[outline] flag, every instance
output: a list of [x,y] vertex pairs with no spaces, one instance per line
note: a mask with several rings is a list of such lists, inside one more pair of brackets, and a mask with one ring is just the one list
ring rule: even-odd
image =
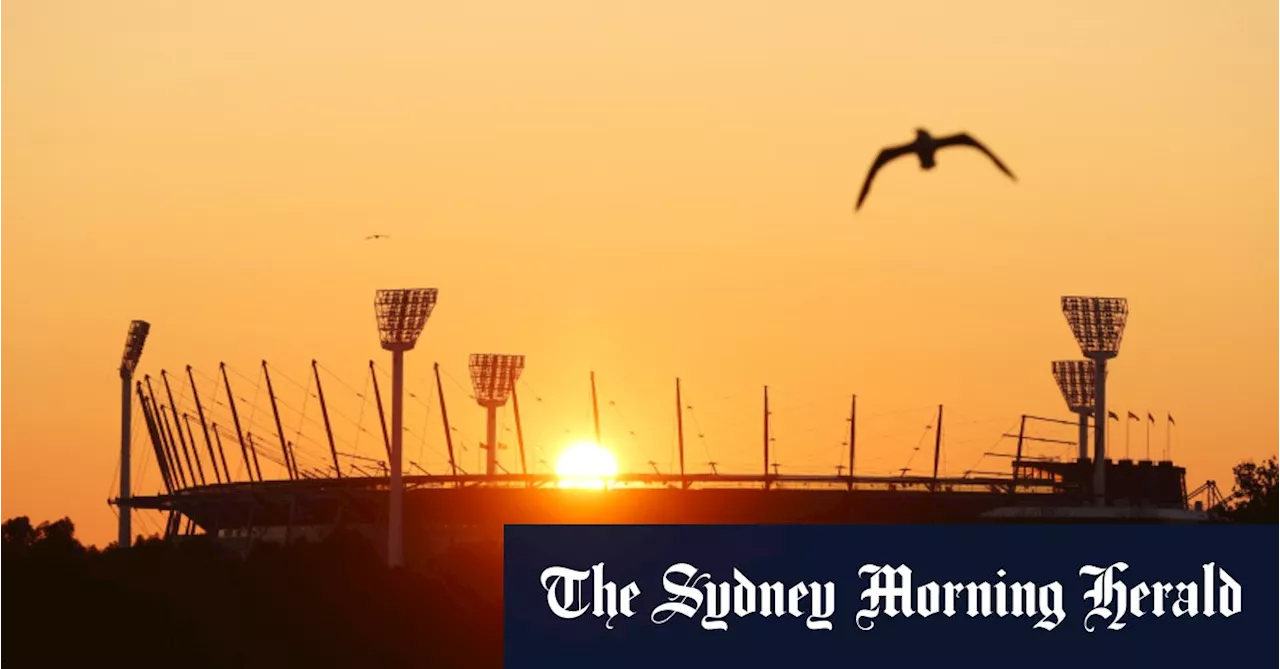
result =
[[1118,415],[1114,412],[1112,411],[1108,411],[1109,418],[1113,420],[1119,421],[1120,419]]
[[1140,417],[1133,413],[1134,412],[1129,411],[1128,413],[1127,411],[1127,417],[1129,420],[1140,421]]
[[1148,418],[1149,422],[1154,423],[1155,421],[1154,416],[1150,413],[1152,412],[1148,411]]
[[1177,426],[1176,425],[1176,423],[1171,414],[1167,414],[1167,419],[1169,424]]

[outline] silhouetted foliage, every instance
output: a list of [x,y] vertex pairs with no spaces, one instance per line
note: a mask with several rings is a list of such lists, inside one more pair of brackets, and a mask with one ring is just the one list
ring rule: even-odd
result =
[[129,550],[85,548],[75,537],[70,519],[34,526],[22,516],[3,523],[5,636],[22,642],[6,644],[1,660],[8,666],[92,666],[283,667],[500,666],[502,620],[501,547],[490,545],[443,553],[410,570],[388,568],[366,538],[339,532],[318,543],[299,541],[286,547],[261,542],[245,557],[206,537],[142,538]]
[[[296,541],[286,546],[260,541],[246,556],[206,536],[140,538],[126,551],[113,544],[102,550],[80,544],[70,518],[33,525],[28,517],[16,517],[3,522],[5,633],[10,639],[0,659],[8,667],[86,666],[229,667],[343,667],[500,666],[502,661],[502,549],[499,543],[464,543],[417,561],[412,569],[389,569],[369,541],[357,533],[338,532],[319,542]],[[1236,522],[1277,523],[1277,461],[1273,458],[1258,464],[1248,461],[1235,467],[1235,490],[1218,510],[1224,519]]]
[[1259,464],[1248,460],[1233,467],[1234,480],[1233,491],[1216,511],[1219,515],[1233,522],[1275,524],[1280,522],[1280,515],[1277,504],[1277,459],[1272,457]]

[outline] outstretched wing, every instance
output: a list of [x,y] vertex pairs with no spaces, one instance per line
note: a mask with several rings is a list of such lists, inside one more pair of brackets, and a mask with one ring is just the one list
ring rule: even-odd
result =
[[967,133],[961,133],[936,140],[937,149],[949,146],[969,146],[977,149],[982,152],[993,161],[998,168],[1013,180],[1017,180],[1013,173],[986,147]]
[[910,153],[914,150],[914,143],[902,146],[885,148],[881,151],[872,165],[866,177],[855,206],[855,211],[859,210],[869,191],[872,182],[879,169],[889,162],[897,158]]

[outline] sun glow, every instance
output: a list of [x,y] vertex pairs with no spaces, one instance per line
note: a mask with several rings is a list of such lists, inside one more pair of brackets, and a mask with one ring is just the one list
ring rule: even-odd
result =
[[586,442],[572,445],[564,450],[559,457],[555,467],[560,487],[587,488],[603,489],[606,481],[617,476],[618,468],[616,458],[606,449],[594,443]]

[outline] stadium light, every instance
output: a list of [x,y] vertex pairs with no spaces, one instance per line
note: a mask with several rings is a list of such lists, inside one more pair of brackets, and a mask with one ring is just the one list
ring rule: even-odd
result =
[[1052,372],[1070,411],[1079,415],[1079,461],[1088,460],[1088,417],[1093,414],[1095,378],[1095,363],[1090,360],[1064,360],[1052,362]]
[[1083,354],[1089,359],[1112,358],[1118,354],[1128,315],[1128,307],[1126,298],[1113,298],[1068,296],[1062,298],[1063,311]]
[[412,350],[423,330],[433,310],[437,300],[438,290],[433,288],[378,290],[375,299],[375,310],[382,348],[394,352]]
[[497,410],[506,404],[523,369],[525,360],[524,355],[490,354],[471,354],[469,363],[469,367],[475,399],[487,412],[486,444],[482,446],[486,451],[486,475],[491,476],[496,475],[497,449]]
[[[132,386],[133,376],[141,357],[150,328],[149,322],[134,319],[129,326],[119,371],[121,380],[121,446],[119,503],[128,500],[131,495],[131,448]],[[129,505],[118,504],[119,508],[118,527],[118,546],[123,549],[132,546],[131,511]]]
[[1062,309],[1084,356],[1095,363],[1094,376],[1095,412],[1094,431],[1094,461],[1093,492],[1096,504],[1105,504],[1106,440],[1105,430],[1107,421],[1106,394],[1106,364],[1108,360],[1117,356],[1128,316],[1128,301],[1123,298],[1064,296],[1062,300]]
[[375,296],[375,313],[382,348],[392,353],[392,439],[390,459],[390,496],[388,520],[388,564],[393,567],[403,566],[403,486],[402,465],[404,353],[414,348],[436,304],[438,291],[434,288],[378,290]]

